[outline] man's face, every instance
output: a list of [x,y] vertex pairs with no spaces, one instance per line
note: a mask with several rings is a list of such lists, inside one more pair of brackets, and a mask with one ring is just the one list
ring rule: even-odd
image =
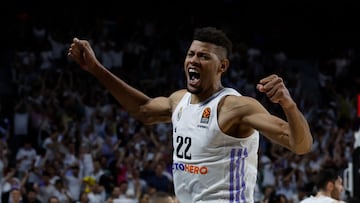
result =
[[21,194],[20,190],[16,189],[14,189],[11,193],[11,195],[14,200],[20,200],[21,198]]
[[184,68],[186,76],[187,82],[187,88],[189,92],[196,94],[202,93],[215,85],[219,84],[222,72],[221,71],[222,62],[218,55],[221,53],[221,48],[213,44],[196,40],[192,42],[187,53],[184,63]]

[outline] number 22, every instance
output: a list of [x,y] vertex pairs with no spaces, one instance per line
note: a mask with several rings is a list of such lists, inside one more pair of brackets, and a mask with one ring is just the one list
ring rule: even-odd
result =
[[183,137],[179,136],[176,139],[176,143],[177,141],[178,145],[176,149],[176,156],[179,158],[191,159],[191,155],[189,151],[191,144],[191,138],[189,137]]

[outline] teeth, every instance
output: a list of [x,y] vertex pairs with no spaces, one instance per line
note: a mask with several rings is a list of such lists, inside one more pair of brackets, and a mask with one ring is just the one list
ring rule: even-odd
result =
[[189,69],[189,73],[198,73],[198,71],[194,69]]
[[188,70],[189,78],[194,81],[194,80],[198,80],[200,78],[200,74],[197,70],[193,68],[189,68]]

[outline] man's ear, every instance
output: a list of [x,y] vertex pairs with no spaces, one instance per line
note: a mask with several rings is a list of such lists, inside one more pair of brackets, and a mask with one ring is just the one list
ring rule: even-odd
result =
[[224,59],[221,61],[221,65],[220,69],[222,73],[225,73],[227,70],[229,66],[229,60],[228,59]]
[[329,191],[333,191],[335,187],[335,183],[332,181],[328,181],[326,185],[326,190]]

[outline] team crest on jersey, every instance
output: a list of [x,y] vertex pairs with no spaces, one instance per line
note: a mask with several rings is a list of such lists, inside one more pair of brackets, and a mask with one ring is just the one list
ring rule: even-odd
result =
[[200,123],[204,124],[208,124],[211,113],[211,109],[210,107],[206,107],[203,111]]
[[180,120],[183,108],[181,107],[178,112],[177,115],[177,121],[179,121]]

